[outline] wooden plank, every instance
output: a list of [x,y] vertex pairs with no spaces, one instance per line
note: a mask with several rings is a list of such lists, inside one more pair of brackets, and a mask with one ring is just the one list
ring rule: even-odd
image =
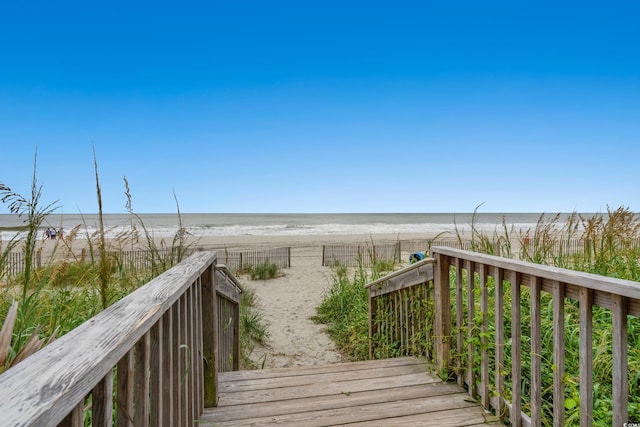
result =
[[565,395],[564,386],[565,364],[564,354],[565,352],[565,324],[564,317],[565,313],[564,294],[564,284],[560,282],[556,282],[554,287],[553,296],[553,329],[554,333],[553,338],[554,343],[553,354],[553,359],[555,367],[553,374],[553,405],[554,427],[559,427],[564,426],[564,414],[565,410],[564,405]]
[[434,281],[434,299],[435,323],[434,327],[435,331],[434,335],[436,360],[436,368],[440,376],[448,376],[450,357],[451,314],[450,301],[450,269],[448,261],[442,256],[438,256],[437,262],[436,277]]
[[117,370],[116,415],[117,427],[133,427],[134,415],[134,353],[132,349],[118,363]]
[[350,372],[361,371],[364,373],[370,370],[384,369],[390,367],[408,365],[418,365],[424,368],[426,373],[428,364],[425,360],[414,357],[397,358],[352,362],[345,362],[326,365],[296,367],[295,369],[289,368],[269,368],[257,370],[222,372],[219,373],[219,383],[244,379],[265,378],[277,378],[283,375],[292,376],[305,376],[311,374],[317,374],[339,372]]
[[173,310],[168,310],[162,319],[162,329],[161,334],[162,338],[161,351],[161,358],[162,364],[160,367],[160,374],[162,378],[162,382],[161,397],[163,414],[162,418],[165,426],[173,427],[174,423],[174,419],[173,415],[175,403],[173,399],[173,378],[172,371],[174,362],[172,349],[174,344],[173,341]]
[[[426,366],[417,364],[415,365],[405,365],[394,367],[361,370],[312,373],[303,376],[299,375],[291,376],[282,375],[277,377],[261,378],[230,381],[226,382],[220,381],[219,386],[220,393],[228,393],[284,387],[288,387],[312,384],[323,385],[329,383],[378,378],[393,377],[398,375],[420,373],[426,374]],[[437,376],[428,375],[434,382],[438,380]]]
[[629,396],[628,383],[628,338],[627,315],[627,309],[626,298],[614,295],[613,298],[614,306],[612,312],[612,331],[613,341],[612,345],[613,359],[613,425],[622,425],[628,421],[628,400]]
[[254,390],[224,394],[220,394],[219,405],[227,405],[244,404],[269,401],[274,401],[314,396],[319,395],[327,395],[347,393],[352,393],[367,390],[382,390],[405,385],[432,384],[438,380],[427,376],[423,373],[416,374],[398,375],[394,377],[375,378],[340,382],[326,383],[318,390],[319,387],[312,383],[295,387],[287,388],[275,394],[269,389],[264,389]]
[[480,336],[481,348],[481,376],[480,380],[481,388],[481,401],[484,408],[488,410],[490,405],[489,382],[489,374],[488,331],[488,321],[489,301],[487,285],[488,269],[490,267],[482,263],[479,268],[480,287],[481,295],[480,307],[481,313],[481,332]]
[[112,416],[113,402],[112,398],[113,394],[113,375],[111,370],[105,376],[94,388],[92,392],[92,427],[112,427]]
[[456,344],[456,371],[457,381],[459,385],[463,385],[465,372],[464,365],[462,360],[464,337],[464,317],[463,294],[463,263],[461,259],[457,258],[455,259],[456,277],[456,327],[457,331]]
[[173,424],[180,427],[182,418],[181,393],[180,381],[181,369],[181,359],[180,350],[182,321],[180,304],[174,304],[172,308],[172,329],[171,333],[173,338],[172,355],[173,364],[171,373],[173,386],[172,399],[174,407],[173,416]]
[[475,310],[475,263],[469,261],[465,261],[467,268],[467,382],[469,393],[471,396],[475,397],[477,392],[476,387],[476,382],[474,372],[474,359],[475,347],[473,343],[473,337]]
[[480,406],[471,406],[461,409],[452,409],[440,411],[432,413],[420,414],[415,415],[382,419],[371,421],[349,424],[350,427],[414,427],[418,426],[423,427],[458,427],[463,425],[466,427],[486,427],[490,425],[503,425],[494,421],[493,417],[482,410]]
[[196,350],[195,378],[197,379],[197,391],[198,395],[197,404],[197,413],[201,413],[204,408],[204,370],[203,349],[202,298],[202,288],[201,279],[199,279],[194,289],[195,294],[194,310],[196,311],[194,320],[195,324],[195,337],[197,349]]
[[203,332],[202,340],[203,344],[204,374],[204,407],[213,407],[217,405],[218,370],[216,357],[217,351],[217,298],[215,288],[215,277],[213,273],[213,267],[202,273],[201,282],[202,294],[201,305]]
[[504,396],[505,396],[504,376],[503,372],[505,371],[504,360],[505,359],[504,352],[505,335],[504,326],[504,270],[495,266],[494,270],[495,290],[494,304],[495,316],[495,379],[494,379],[497,396],[496,412],[501,418],[505,416]]
[[517,271],[523,274],[559,282],[575,284],[594,290],[624,296],[633,299],[640,300],[640,283],[628,280],[618,279],[599,275],[526,262],[468,251],[456,249],[452,249],[440,246],[436,246],[431,249],[433,253],[454,257],[460,257],[478,263],[483,263],[508,270],[512,270]]
[[220,271],[215,271],[216,279],[216,291],[221,294],[228,299],[236,302],[240,302],[241,294],[240,289],[230,280],[229,280],[227,275]]
[[150,375],[150,424],[153,426],[163,425],[163,410],[162,391],[163,387],[162,366],[163,362],[162,358],[163,336],[163,318],[160,318],[157,324],[151,328],[150,341],[151,346],[150,363],[151,370]]
[[149,424],[149,382],[150,360],[150,333],[148,333],[135,345],[134,370],[134,408],[135,412],[134,417],[134,425],[137,427],[147,427]]
[[434,259],[426,259],[397,271],[373,282],[369,283],[365,286],[373,296],[379,296],[394,292],[423,283],[434,280]]
[[530,308],[531,324],[531,380],[532,384],[531,389],[531,419],[532,425],[536,426],[541,425],[542,419],[542,412],[541,408],[542,400],[542,351],[541,328],[541,279],[537,277],[532,281],[531,294],[531,304]]
[[187,335],[186,344],[187,368],[184,373],[186,377],[185,381],[187,385],[188,395],[188,400],[186,408],[188,415],[188,425],[192,424],[199,414],[196,414],[196,404],[195,385],[193,371],[195,356],[194,321],[193,294],[192,296],[193,285],[185,291],[187,306]]
[[510,413],[510,421],[514,427],[519,427],[522,425],[521,418],[522,407],[521,392],[521,383],[522,379],[521,364],[521,290],[520,286],[521,278],[521,274],[512,270],[510,273],[511,288],[512,334],[512,364],[511,368],[512,382],[512,399]]
[[374,346],[373,339],[375,332],[375,325],[377,313],[376,306],[376,300],[373,296],[370,289],[368,292],[368,337],[369,355],[369,359],[374,359]]
[[[456,394],[448,394],[444,396],[436,396],[406,401],[397,401],[378,403],[370,405],[355,406],[351,405],[347,407],[334,409],[329,411],[313,410],[269,417],[255,418],[233,422],[233,426],[250,426],[275,424],[282,425],[313,427],[332,425],[341,425],[359,422],[375,421],[377,423],[381,419],[389,418],[390,413],[395,417],[410,416],[418,414],[425,420],[432,418],[437,420],[439,411],[453,410],[457,412],[455,416],[459,426],[466,417],[462,409],[473,407],[477,407],[477,403],[471,401],[463,391]],[[220,423],[221,427],[225,425],[224,421]]]
[[593,406],[593,365],[592,330],[593,326],[592,321],[592,314],[593,294],[590,289],[582,288],[580,294],[580,327],[580,336],[579,340],[580,352],[579,360],[580,370],[580,423],[582,427],[590,427],[593,422],[592,416]]
[[287,401],[280,401],[276,404],[269,402],[252,403],[251,405],[244,405],[222,406],[218,408],[206,410],[202,418],[209,422],[241,420],[253,418],[268,417],[290,413],[303,412],[310,410],[321,410],[326,411],[346,407],[353,407],[365,405],[372,405],[385,402],[416,399],[437,396],[444,396],[462,392],[457,385],[439,382],[428,386],[420,385],[402,387],[394,389],[368,390],[346,394],[342,393],[331,395],[313,396],[304,398],[298,398]]
[[180,345],[180,367],[181,367],[179,384],[180,390],[180,400],[179,404],[181,407],[181,419],[179,423],[181,425],[190,425],[190,410],[188,404],[188,384],[185,373],[189,370],[189,364],[187,350],[188,331],[187,326],[189,319],[187,310],[186,295],[183,294],[179,301],[181,317],[180,323],[181,327],[180,334],[181,338]]

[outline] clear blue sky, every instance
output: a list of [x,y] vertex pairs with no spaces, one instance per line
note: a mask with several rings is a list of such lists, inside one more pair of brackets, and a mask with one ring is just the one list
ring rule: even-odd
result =
[[105,212],[125,213],[124,175],[130,183],[135,212],[175,212],[174,190],[182,212],[469,212],[483,202],[482,212],[594,212],[624,206],[640,212],[640,2],[460,1],[294,1],[70,2],[5,2],[0,11],[0,182],[28,194],[37,148],[37,174],[46,202],[58,200],[62,213],[97,212],[92,147],[96,150]]

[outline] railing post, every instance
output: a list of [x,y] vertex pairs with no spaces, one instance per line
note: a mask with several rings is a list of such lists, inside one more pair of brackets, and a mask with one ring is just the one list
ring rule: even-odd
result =
[[451,319],[449,272],[449,266],[447,257],[435,252],[436,265],[434,285],[435,313],[435,338],[436,364],[438,372],[442,377],[448,376],[450,349]]
[[613,318],[612,330],[613,341],[613,425],[624,425],[628,420],[628,400],[629,396],[628,383],[628,337],[627,302],[626,298],[616,295],[612,295],[613,308],[612,306]]
[[236,371],[240,369],[240,302],[237,302],[234,307],[233,318],[233,365],[232,370]]
[[593,290],[586,288],[581,288],[579,292],[580,327],[580,351],[579,355],[580,375],[580,422],[581,426],[590,427],[593,423],[593,363],[592,330],[593,326],[592,322],[593,318],[592,308],[593,302]]
[[217,303],[214,268],[214,263],[205,270],[201,276],[202,298],[202,333],[203,349],[204,371],[204,404],[205,408],[217,406],[218,390],[218,369],[216,357],[217,349]]

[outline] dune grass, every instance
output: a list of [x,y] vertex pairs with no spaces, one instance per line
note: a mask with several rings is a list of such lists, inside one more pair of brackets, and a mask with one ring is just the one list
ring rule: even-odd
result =
[[[8,205],[10,212],[24,218],[25,226],[14,231],[26,232],[26,239],[13,238],[10,242],[0,242],[0,285],[0,321],[0,374],[57,337],[63,335],[181,261],[193,252],[197,242],[188,243],[189,234],[183,224],[177,196],[173,193],[177,211],[178,230],[169,243],[157,239],[133,208],[133,199],[128,180],[124,177],[126,209],[130,216],[129,229],[121,232],[108,242],[105,235],[113,230],[105,228],[102,211],[102,199],[97,160],[94,151],[95,186],[100,220],[99,230],[89,234],[86,223],[77,225],[60,240],[44,242],[37,238],[44,226],[50,226],[47,217],[57,209],[56,202],[42,205],[42,186],[37,183],[35,158],[30,198],[23,196],[0,182],[0,202]],[[246,368],[260,367],[249,358],[255,344],[263,344],[268,334],[259,308],[251,291],[243,293],[241,304],[241,367]],[[25,260],[24,270],[19,274],[11,277],[3,275],[10,254],[21,250]],[[276,276],[281,273],[275,264],[267,262],[251,269],[251,275],[264,280]],[[33,261],[38,259],[45,245],[54,244],[45,266]],[[84,247],[80,254],[73,250],[74,244],[79,239]]]
[[[39,240],[38,236],[44,226],[51,226],[46,218],[57,209],[56,202],[42,204],[42,186],[37,183],[35,158],[30,196],[23,196],[5,184],[0,182],[0,201],[8,206],[10,212],[24,219],[25,226],[19,230],[26,233],[25,239],[14,238],[0,247],[0,318],[3,327],[0,331],[0,373],[39,349],[48,342],[66,333],[182,260],[193,249],[186,242],[186,230],[183,226],[178,208],[179,228],[169,248],[162,239],[159,246],[151,233],[131,207],[131,193],[125,177],[127,209],[131,215],[131,230],[123,232],[107,243],[102,212],[102,201],[97,162],[94,152],[95,181],[100,223],[98,231],[92,234],[85,231],[82,237],[83,223],[76,226],[61,239],[52,242]],[[3,275],[10,253],[21,251],[24,261],[22,272],[13,276]],[[127,249],[138,248],[147,258],[135,266],[128,257]],[[40,258],[44,245],[52,245],[45,265],[40,265],[34,261]],[[72,250],[73,243],[80,238],[86,247],[80,255]],[[143,229],[141,237],[138,229]]]

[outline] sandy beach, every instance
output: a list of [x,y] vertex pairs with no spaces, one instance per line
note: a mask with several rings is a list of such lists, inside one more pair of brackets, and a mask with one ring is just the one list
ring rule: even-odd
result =
[[329,267],[322,266],[322,246],[334,244],[361,244],[374,242],[379,244],[393,242],[399,240],[417,240],[435,237],[431,235],[383,235],[367,236],[345,235],[314,235],[312,236],[232,236],[200,239],[197,243],[201,247],[214,249],[224,247],[233,250],[284,247],[291,247],[291,267],[283,270],[285,276],[265,281],[253,281],[244,277],[240,280],[244,287],[255,292],[264,320],[268,327],[269,336],[266,346],[256,348],[251,358],[261,366],[268,367],[283,367],[328,364],[344,361],[325,331],[325,325],[314,323],[311,319],[316,313],[316,308],[322,300],[323,293],[332,286],[333,270]]
[[[339,235],[251,236],[211,236],[187,239],[186,244],[206,250],[227,249],[233,251],[270,249],[284,247],[291,247],[291,267],[283,270],[284,275],[275,279],[254,281],[244,276],[239,278],[243,287],[254,291],[269,334],[266,345],[255,348],[251,358],[260,366],[269,367],[284,367],[325,364],[344,361],[325,331],[325,325],[314,323],[311,319],[316,313],[316,308],[322,300],[324,292],[332,286],[333,270],[329,267],[322,266],[322,245],[378,244],[391,243],[400,240],[423,240],[435,238],[435,234],[418,234]],[[69,241],[42,241],[37,244],[42,248],[43,255],[53,252],[58,256],[69,251],[61,248]],[[79,253],[87,241],[80,238],[71,242],[74,253]],[[158,247],[171,246],[171,239],[155,239]],[[122,242],[108,241],[107,244],[120,249],[129,249],[121,246]],[[455,236],[440,236],[440,239],[453,239]],[[408,261],[408,254],[403,254],[402,259]]]

